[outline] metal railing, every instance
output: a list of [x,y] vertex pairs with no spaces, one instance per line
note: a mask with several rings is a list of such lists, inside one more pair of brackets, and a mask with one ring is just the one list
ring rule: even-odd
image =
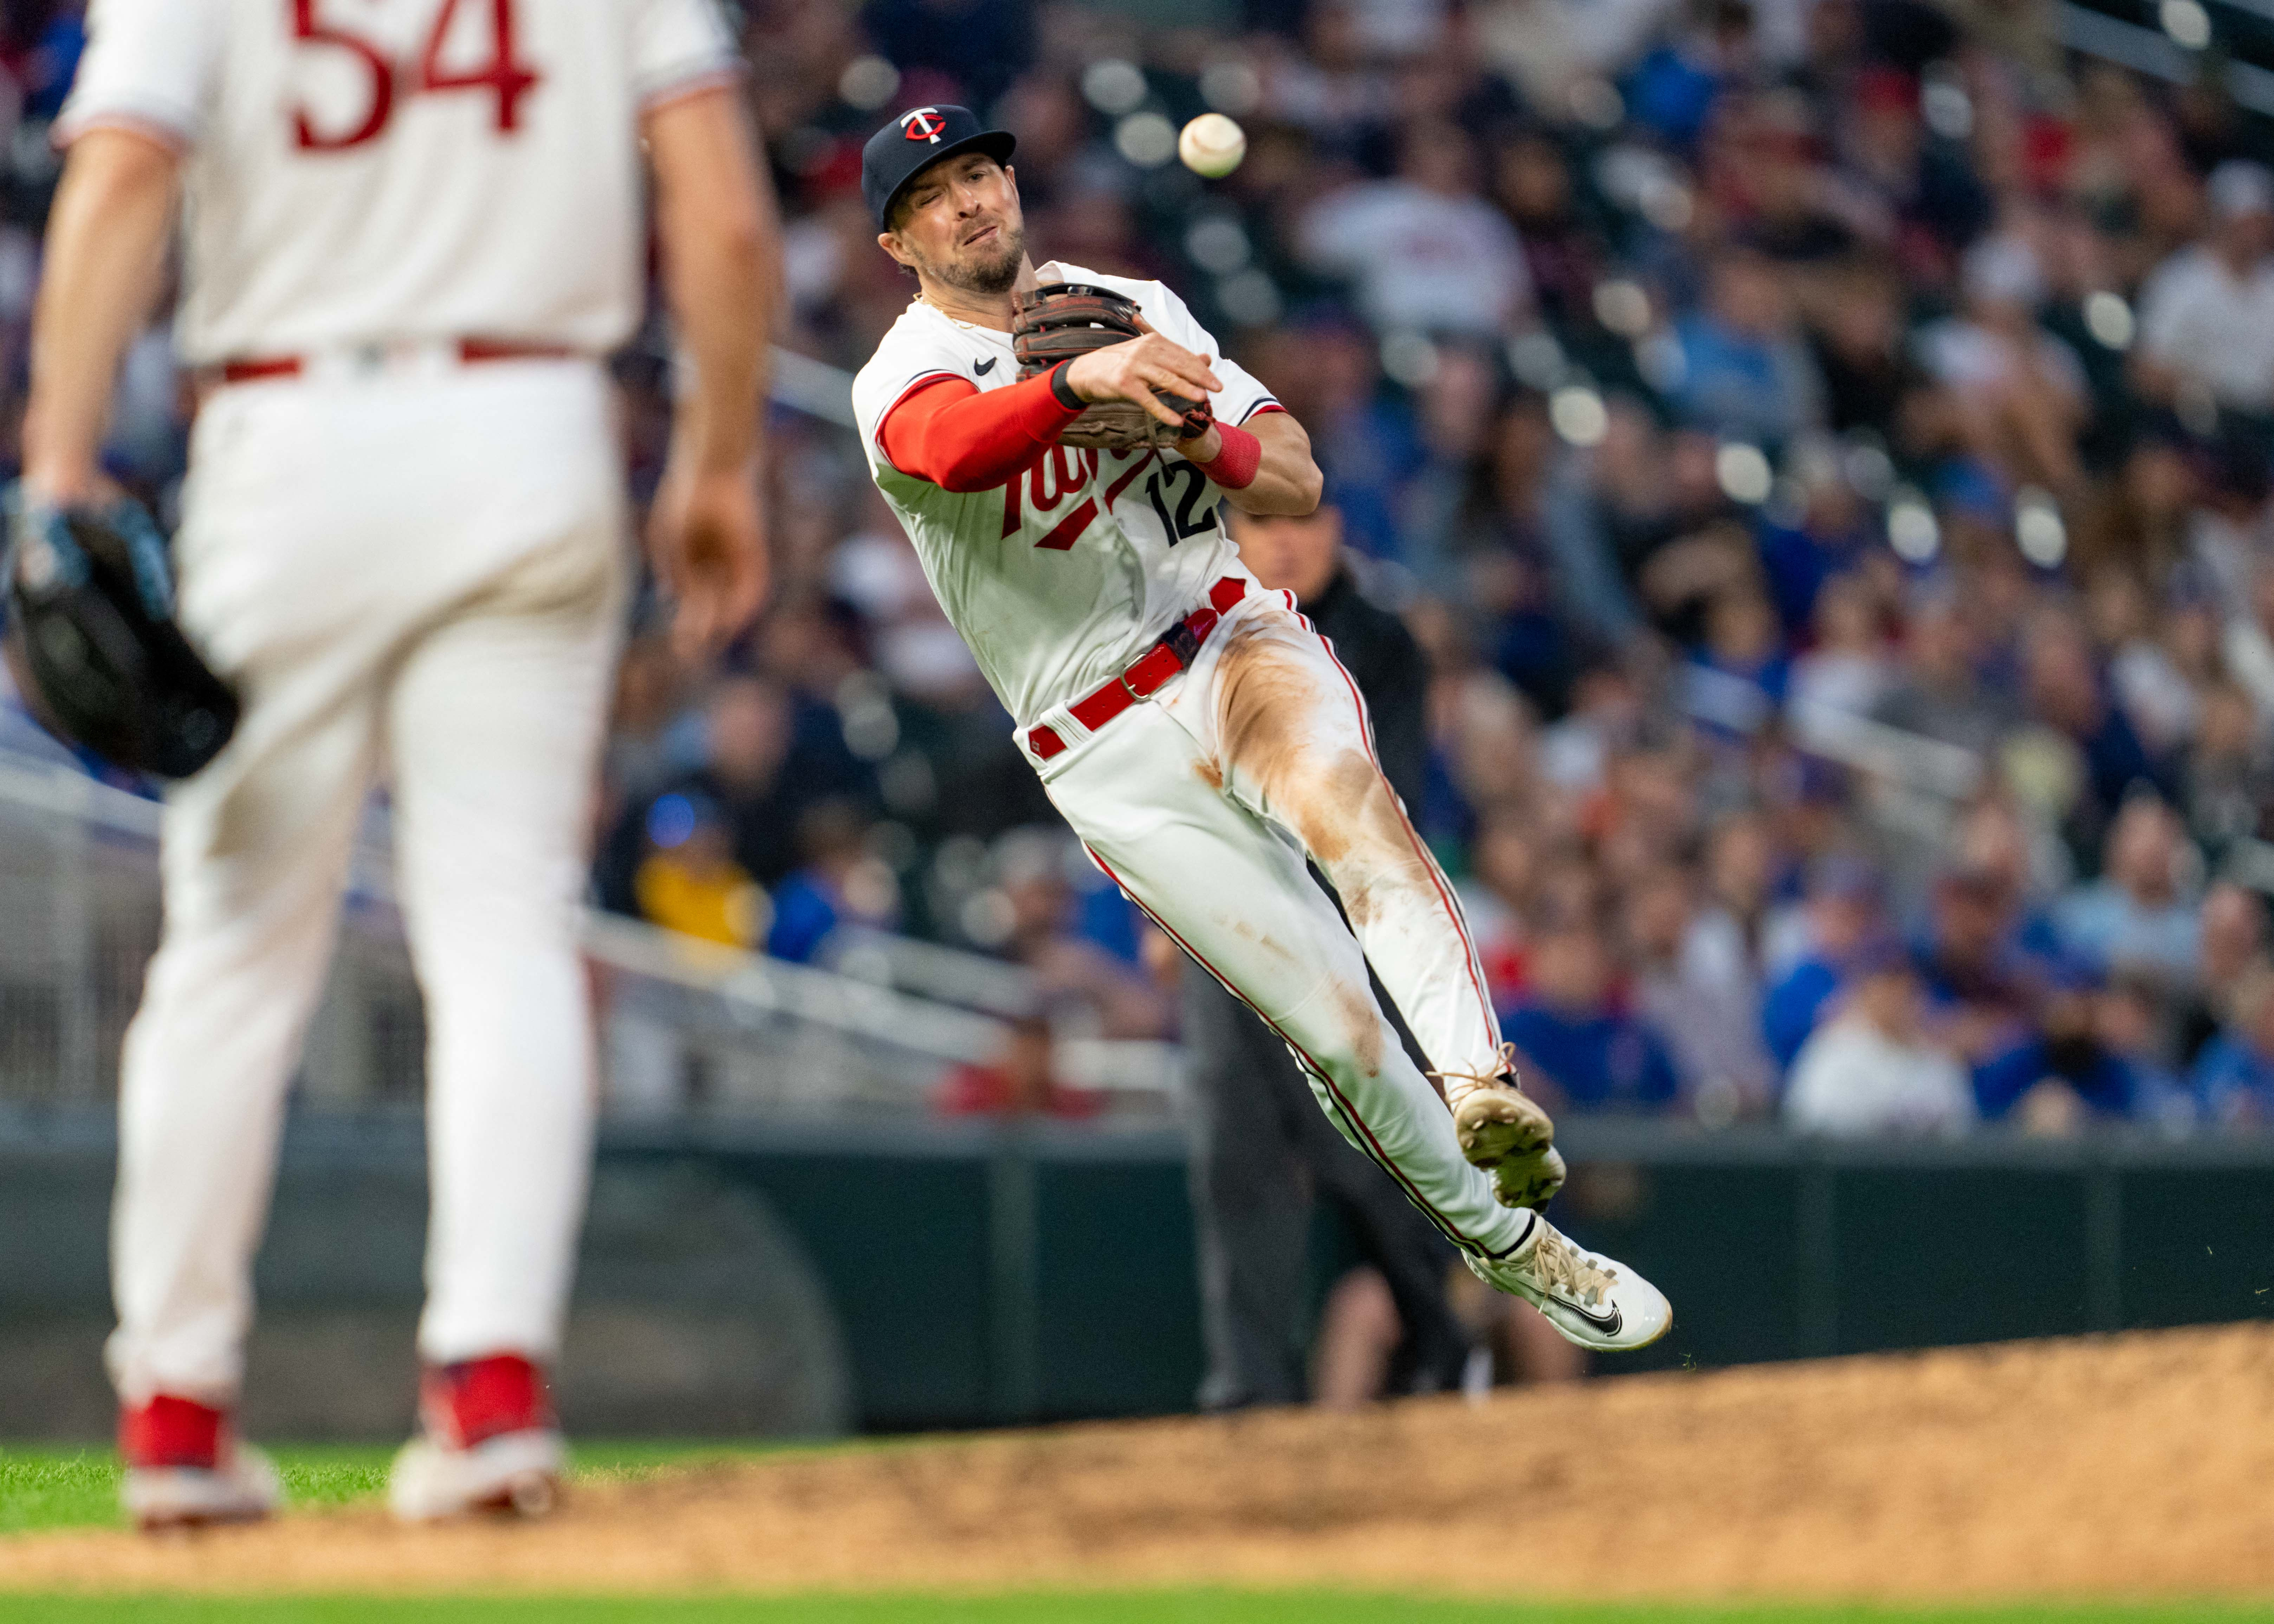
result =
[[[587,915],[584,945],[594,970],[607,1107],[614,1116],[650,1119],[693,1114],[817,1116],[924,1113],[948,1068],[997,1058],[1010,1035],[1005,1016],[1032,1005],[1022,970],[921,944],[871,942],[862,949],[865,974],[848,974],[766,959],[666,933],[641,921],[596,913]],[[0,742],[0,1104],[57,1107],[96,1103],[116,1096],[118,1050],[159,936],[156,802],[87,777],[69,762]],[[423,1094],[425,1033],[420,1001],[392,894],[388,818],[376,808],[357,847],[335,966],[308,1037],[299,1095],[308,1106],[344,1112],[412,1107]],[[1158,1120],[1169,1112],[1178,1063],[1170,1045],[1070,1040],[1057,1056],[1065,1080],[1105,1093],[1111,1119]]]
[[1025,967],[935,944],[880,931],[866,930],[849,935],[832,956],[832,967],[842,974],[952,1004],[1009,1018],[1028,1014],[1039,1005],[1037,979]]
[[[2115,8],[2106,3],[2088,5],[2063,0],[2055,12],[2055,28],[2060,44],[2170,83],[2188,85],[2205,71],[2216,74],[2221,88],[2240,106],[2263,116],[2274,116],[2274,71],[2257,63],[2186,48],[2165,33],[2111,13]],[[2223,0],[2233,9],[2264,18],[2269,8],[2252,0]],[[2231,52],[2233,41],[2221,38],[2221,46]]]

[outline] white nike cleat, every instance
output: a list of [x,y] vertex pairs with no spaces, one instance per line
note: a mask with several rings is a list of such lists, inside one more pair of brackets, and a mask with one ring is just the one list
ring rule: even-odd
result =
[[130,1466],[124,1475],[121,1492],[122,1505],[139,1528],[147,1532],[257,1522],[272,1515],[282,1502],[281,1482],[267,1455],[251,1445],[230,1444],[214,1466]]
[[1565,1181],[1567,1167],[1553,1144],[1554,1124],[1545,1109],[1517,1088],[1513,1045],[1502,1046],[1499,1068],[1489,1075],[1454,1072],[1429,1072],[1442,1083],[1454,1119],[1457,1140],[1466,1161],[1494,1177],[1495,1199],[1505,1207],[1543,1210]]
[[1532,1303],[1567,1341],[1586,1348],[1608,1351],[1630,1351],[1649,1345],[1665,1335],[1672,1324],[1671,1304],[1664,1294],[1629,1267],[1581,1248],[1535,1213],[1527,1238],[1510,1254],[1494,1260],[1463,1253],[1470,1270],[1494,1289]]
[[414,1438],[398,1452],[390,1472],[388,1500],[395,1515],[404,1522],[425,1522],[478,1512],[514,1513],[527,1517],[544,1516],[557,1504],[567,1465],[566,1442],[559,1432],[547,1429],[503,1433],[467,1447],[455,1447],[428,1437]]

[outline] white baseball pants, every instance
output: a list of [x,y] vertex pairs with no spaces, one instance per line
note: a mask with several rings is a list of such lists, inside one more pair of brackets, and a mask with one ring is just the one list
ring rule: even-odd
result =
[[[1484,977],[1453,891],[1378,769],[1364,703],[1351,679],[1287,596],[1251,587],[1201,647],[1192,666],[1154,695],[1090,733],[1062,709],[1043,718],[1069,748],[1039,768],[1050,797],[1103,868],[1196,960],[1255,1011],[1289,1046],[1326,1112],[1348,1141],[1384,1168],[1438,1229],[1466,1250],[1497,1256],[1527,1234],[1527,1216],[1496,1203],[1489,1177],[1463,1160],[1446,1105],[1405,1052],[1373,997],[1367,972],[1369,959],[1435,1069],[1491,1075],[1501,1040]],[[1306,853],[1336,886],[1350,921],[1348,927],[1305,867]]]
[[112,1259],[119,1326],[107,1350],[115,1384],[128,1403],[161,1392],[226,1406],[235,1397],[252,1312],[251,1267],[267,1208],[285,1094],[327,967],[353,838],[372,784],[384,771],[394,793],[398,893],[426,1007],[431,1207],[420,1353],[438,1363],[510,1350],[542,1359],[556,1351],[586,1184],[594,1109],[592,1039],[576,936],[591,793],[623,588],[623,502],[605,374],[589,362],[518,360],[404,374],[252,383],[217,391],[197,421],[177,555],[184,626],[245,703],[241,731],[212,767],[169,793],[162,829],[165,932],[124,1047]]

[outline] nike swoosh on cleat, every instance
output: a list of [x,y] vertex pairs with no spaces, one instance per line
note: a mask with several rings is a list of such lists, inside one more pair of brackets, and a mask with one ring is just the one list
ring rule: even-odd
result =
[[1623,1327],[1623,1312],[1614,1304],[1607,1316],[1598,1315],[1577,1304],[1548,1293],[1553,1302],[1577,1316],[1591,1327],[1607,1336],[1616,1336]]
[[999,357],[990,357],[985,361],[975,364],[975,375],[983,377],[992,370]]

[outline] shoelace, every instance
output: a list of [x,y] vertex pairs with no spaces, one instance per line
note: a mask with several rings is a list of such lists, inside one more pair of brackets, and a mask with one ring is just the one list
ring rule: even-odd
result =
[[1595,1267],[1557,1231],[1543,1227],[1532,1262],[1532,1270],[1542,1284],[1588,1307],[1597,1305],[1615,1282],[1615,1274]]
[[1478,1087],[1505,1087],[1513,1092],[1521,1092],[1516,1062],[1517,1049],[1512,1042],[1503,1042],[1497,1050],[1495,1069],[1487,1074],[1455,1070],[1424,1071],[1425,1076],[1446,1085],[1449,1096],[1451,1093],[1450,1084],[1456,1079],[1468,1082]]

